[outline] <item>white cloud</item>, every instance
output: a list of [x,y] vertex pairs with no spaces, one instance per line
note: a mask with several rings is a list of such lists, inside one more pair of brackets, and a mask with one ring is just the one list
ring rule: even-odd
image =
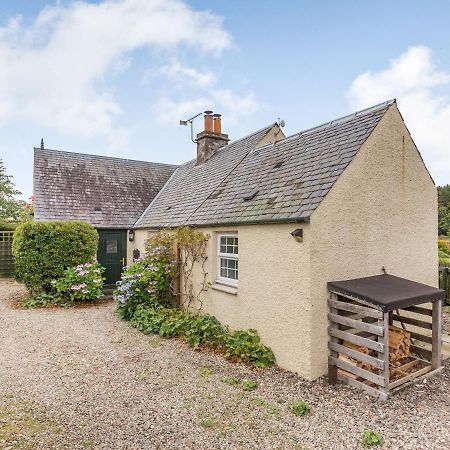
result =
[[172,59],[170,64],[162,66],[158,71],[159,74],[169,79],[178,86],[183,87],[187,85],[193,85],[201,87],[210,86],[215,83],[216,79],[213,73],[207,70],[203,71],[198,70],[192,67],[189,67],[181,63],[176,59]]
[[358,76],[352,83],[348,92],[349,99],[353,109],[360,109],[395,97],[407,125],[433,177],[438,184],[450,183],[450,96],[439,93],[442,88],[447,88],[450,83],[450,73],[439,69],[433,61],[431,49],[423,45],[410,48],[396,59],[391,61],[388,68],[377,72],[366,72]]
[[249,115],[253,114],[261,109],[262,105],[256,99],[253,93],[237,93],[229,89],[223,89],[223,90],[211,88],[192,98],[183,98],[175,100],[169,97],[164,97],[160,98],[157,106],[159,121],[164,124],[171,124],[176,123],[181,119],[185,120],[204,110],[210,109],[223,115],[227,125],[232,125],[238,123],[242,118],[247,119]]
[[[172,51],[180,45],[194,47],[203,52],[218,54],[231,45],[231,38],[223,28],[221,18],[209,12],[195,11],[180,0],[107,0],[100,3],[75,2],[67,6],[51,6],[44,9],[30,26],[24,26],[21,17],[12,18],[4,27],[0,27],[0,124],[22,120],[31,120],[44,126],[51,126],[63,133],[84,137],[106,136],[116,144],[126,138],[127,131],[117,126],[116,119],[122,112],[122,108],[105,84],[105,77],[112,71],[126,70],[131,63],[130,53],[138,48],[155,47]],[[179,65],[178,69],[184,76],[195,78],[205,85],[209,83],[208,76]]]

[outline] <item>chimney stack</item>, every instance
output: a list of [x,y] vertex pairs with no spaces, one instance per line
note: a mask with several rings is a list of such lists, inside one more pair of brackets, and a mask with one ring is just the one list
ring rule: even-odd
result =
[[204,130],[197,135],[197,166],[208,160],[218,149],[229,143],[228,135],[221,132],[221,114],[215,114],[211,111],[204,111]]

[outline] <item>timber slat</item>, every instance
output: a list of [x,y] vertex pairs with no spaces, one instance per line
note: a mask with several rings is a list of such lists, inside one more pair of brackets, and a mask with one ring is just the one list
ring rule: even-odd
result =
[[383,377],[356,366],[350,363],[335,357],[329,356],[329,363],[333,364],[339,368],[370,381],[380,386],[385,386],[385,381]]
[[389,383],[389,389],[393,389],[399,386],[423,375],[431,371],[432,370],[431,365],[424,368],[410,374],[391,383]]
[[337,309],[355,313],[362,314],[367,317],[371,317],[377,319],[382,318],[382,312],[371,308],[366,307],[341,301],[336,301],[330,298],[329,305]]
[[351,319],[335,314],[329,313],[327,318],[332,322],[337,323],[351,327],[360,330],[369,332],[375,334],[379,336],[383,336],[384,332],[383,327],[378,326],[370,324],[364,322]]
[[334,350],[335,351],[352,357],[360,361],[368,364],[379,369],[384,369],[385,365],[383,361],[353,349],[346,346],[330,342],[329,345],[330,350]]
[[428,322],[423,321],[409,317],[402,316],[395,314],[393,316],[393,320],[405,323],[419,327],[432,330],[432,324]]
[[424,342],[431,344],[432,342],[432,338],[431,336],[427,336],[422,334],[411,331],[409,331],[411,338]]
[[413,312],[419,314],[426,315],[431,317],[432,315],[432,310],[427,308],[415,306],[410,306],[412,307],[404,308],[407,311]]
[[387,400],[388,396],[384,393],[372,387],[357,380],[353,380],[353,379],[339,373],[338,373],[337,377],[339,381],[341,381],[353,387],[363,390],[373,397],[376,397],[384,401]]
[[413,352],[426,357],[429,361],[431,360],[432,352],[432,351],[425,348],[413,345],[411,345],[410,348],[411,352]]
[[376,341],[371,340],[345,331],[339,330],[329,327],[328,330],[330,336],[336,337],[343,340],[348,341],[354,344],[369,348],[378,352],[384,352],[384,345]]

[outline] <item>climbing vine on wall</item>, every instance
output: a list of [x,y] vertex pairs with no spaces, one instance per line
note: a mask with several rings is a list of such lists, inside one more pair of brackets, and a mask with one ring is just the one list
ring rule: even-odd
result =
[[173,293],[179,297],[181,306],[189,307],[193,306],[202,310],[201,294],[210,288],[211,283],[207,281],[208,274],[206,270],[207,252],[207,245],[210,235],[196,231],[189,227],[178,227],[174,235],[174,240],[177,250],[177,256],[178,266],[176,280],[173,284]]

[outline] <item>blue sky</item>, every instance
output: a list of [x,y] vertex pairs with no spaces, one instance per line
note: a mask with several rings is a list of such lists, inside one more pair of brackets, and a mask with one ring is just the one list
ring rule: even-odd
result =
[[2,143],[0,154],[20,190],[28,197],[32,191],[32,150],[44,138],[46,147],[66,150],[172,163],[181,163],[195,156],[195,145],[190,142],[189,130],[178,125],[179,120],[210,108],[223,114],[223,128],[234,140],[282,117],[286,122],[287,135],[396,96],[407,124],[436,182],[441,184],[450,183],[450,26],[450,2],[397,1],[357,2],[247,1],[111,0],[95,2],[2,1],[0,5],[0,124]]

